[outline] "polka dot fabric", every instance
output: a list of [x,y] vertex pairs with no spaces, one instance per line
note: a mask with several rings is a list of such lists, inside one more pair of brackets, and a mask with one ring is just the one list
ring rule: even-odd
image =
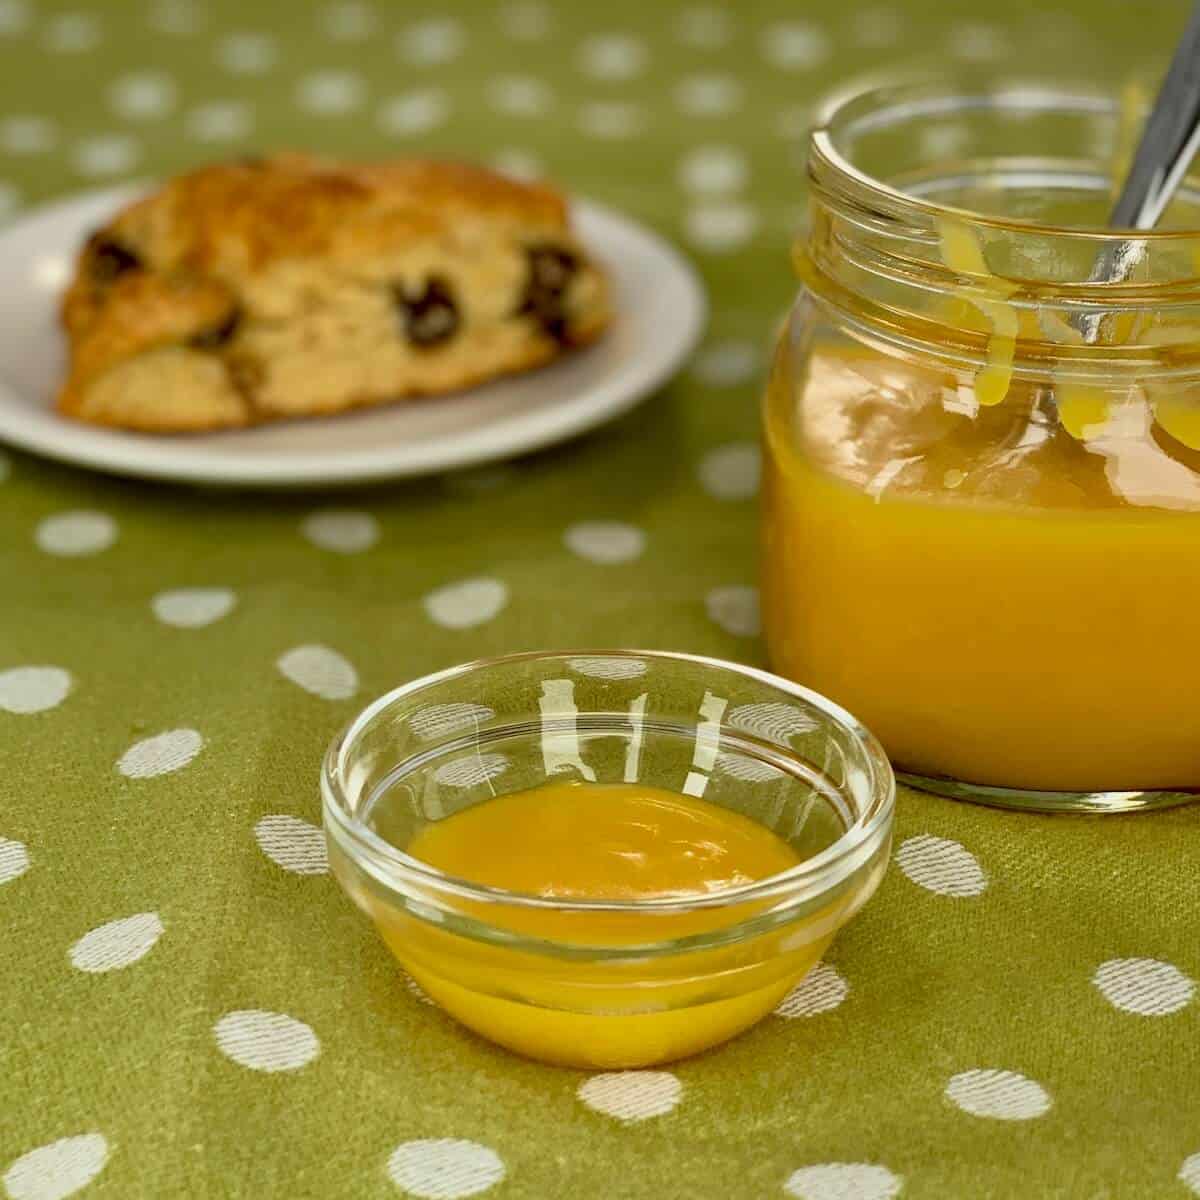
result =
[[[1200,834],[1200,805],[1143,818],[1073,822],[999,814],[901,790],[891,866],[879,893],[765,1021],[724,1050],[646,1071],[566,1072],[516,1059],[461,1030],[405,972],[335,885],[315,784],[324,747],[364,702],[402,681],[482,655],[547,646],[574,647],[566,669],[577,688],[637,689],[645,666],[596,656],[603,646],[665,646],[765,665],[757,565],[757,500],[763,485],[757,406],[779,321],[795,294],[788,249],[804,208],[803,139],[821,93],[862,73],[931,55],[975,71],[1108,79],[1157,74],[1187,5],[1106,5],[1101,23],[1081,0],[982,8],[965,0],[792,1],[470,0],[422,6],[360,0],[249,4],[218,0],[0,0],[0,222],[66,194],[284,146],[365,155],[432,153],[474,157],[522,179],[545,175],[656,226],[692,258],[710,293],[706,339],[678,378],[641,408],[588,438],[524,459],[371,490],[283,495],[141,487],[0,452],[0,1200],[209,1195],[528,1200],[909,1200],[1199,1196],[1200,969],[1190,851]],[[514,777],[507,746],[439,764],[438,801],[449,805]],[[496,700],[416,708],[402,734],[417,748],[488,725]],[[733,702],[727,717],[744,738],[789,743],[809,732],[796,708]],[[724,746],[713,768],[746,789],[772,789],[772,766]],[[954,154],[964,131],[947,121],[921,150]],[[62,286],[66,261],[34,263],[41,284]]]

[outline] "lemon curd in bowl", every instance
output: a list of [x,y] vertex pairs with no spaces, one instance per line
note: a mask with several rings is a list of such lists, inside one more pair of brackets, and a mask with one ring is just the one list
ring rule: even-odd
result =
[[397,689],[368,708],[330,748],[322,774],[325,818],[333,870],[407,972],[451,1015],[484,1037],[543,1062],[587,1068],[632,1068],[681,1058],[725,1041],[767,1015],[818,960],[838,930],[874,893],[887,861],[894,793],[891,770],[873,738],[852,717],[819,696],[753,669],[674,653],[610,652],[517,655],[456,668]]

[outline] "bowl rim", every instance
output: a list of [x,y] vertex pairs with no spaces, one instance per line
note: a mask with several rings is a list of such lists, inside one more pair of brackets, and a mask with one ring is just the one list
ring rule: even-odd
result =
[[[792,902],[804,902],[835,887],[872,856],[889,834],[894,813],[896,786],[893,769],[876,737],[848,711],[821,694],[759,668],[717,658],[678,651],[594,648],[526,651],[476,659],[418,677],[379,696],[363,708],[331,741],[321,763],[322,810],[327,835],[358,865],[366,868],[377,882],[395,891],[403,883],[482,904],[576,913],[612,913],[670,915],[787,897]],[[588,658],[639,658],[729,672],[777,690],[816,708],[860,745],[869,768],[869,798],[864,808],[855,797],[850,797],[859,815],[827,848],[785,870],[755,881],[700,895],[623,900],[588,898],[563,899],[510,890],[452,876],[410,855],[373,831],[351,811],[342,783],[356,739],[379,716],[391,706],[426,689],[491,668],[527,662]]]

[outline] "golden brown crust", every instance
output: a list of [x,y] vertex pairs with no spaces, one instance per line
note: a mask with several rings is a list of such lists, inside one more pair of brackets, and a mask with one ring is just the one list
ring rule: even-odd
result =
[[209,167],[175,178],[159,192],[130,206],[110,223],[109,232],[157,271],[183,270],[216,275],[260,270],[279,259],[312,258],[361,253],[402,238],[435,237],[452,233],[464,218],[566,230],[566,205],[559,193],[546,186],[520,183],[470,164],[429,160],[409,160],[380,164],[340,164],[299,154],[284,154],[265,159]]
[[[71,371],[58,401],[62,411],[87,420],[152,430],[211,428],[280,416],[332,411],[391,398],[453,390],[549,360],[598,336],[609,318],[605,279],[570,232],[565,202],[555,189],[516,182],[467,164],[420,160],[348,166],[299,155],[279,155],[269,159],[211,167],[179,177],[120,213],[85,245],[61,311],[72,349]],[[226,368],[226,387],[217,389],[209,361],[200,354],[216,356]],[[155,410],[151,396],[155,387],[171,392]],[[431,302],[448,304],[451,316],[428,312]],[[556,264],[567,263],[565,282],[555,279]],[[453,324],[453,336],[442,336],[437,322]],[[122,405],[122,387],[139,398]]]

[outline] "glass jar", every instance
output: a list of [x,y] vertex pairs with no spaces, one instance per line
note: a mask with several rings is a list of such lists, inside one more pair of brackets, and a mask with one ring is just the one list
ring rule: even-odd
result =
[[[1161,227],[1132,246],[1102,227],[1142,115],[1112,98],[1083,89],[1000,84],[966,87],[903,84],[862,91],[829,107],[809,146],[810,222],[795,257],[802,285],[777,353],[765,403],[763,606],[769,654],[775,671],[834,698],[868,723],[907,779],[942,794],[1040,810],[1143,808],[1194,799],[1200,786],[1200,710],[1195,679],[1200,643],[1200,195],[1185,188]],[[1102,279],[1096,265],[1120,251],[1129,269],[1122,279]]]

